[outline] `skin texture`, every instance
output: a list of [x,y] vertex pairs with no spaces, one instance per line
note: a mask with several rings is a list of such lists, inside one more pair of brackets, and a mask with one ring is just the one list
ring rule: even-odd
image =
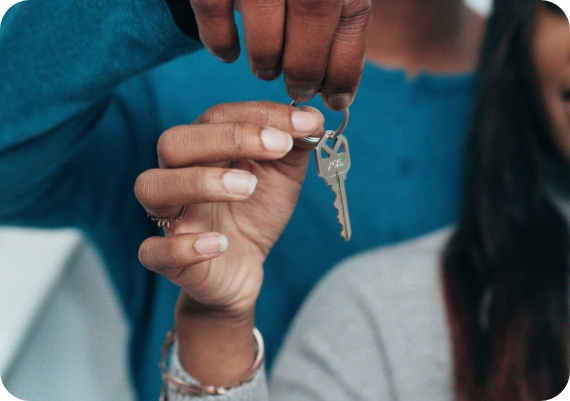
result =
[[538,76],[540,91],[549,116],[551,121],[554,142],[559,148],[566,159],[570,161],[570,32],[568,19],[559,9],[545,2],[538,8],[533,40],[532,54]]
[[[140,247],[139,258],[146,267],[167,277],[182,289],[176,313],[176,327],[180,337],[181,362],[188,372],[203,383],[218,385],[231,385],[243,378],[253,361],[254,345],[252,333],[255,303],[262,283],[264,260],[292,214],[305,175],[310,149],[300,141],[293,147],[293,139],[309,135],[322,136],[324,119],[318,111],[307,107],[305,112],[290,106],[267,102],[220,104],[203,113],[194,124],[175,127],[162,134],[158,146],[160,168],[146,171],[137,178],[135,194],[146,210],[157,216],[174,216],[186,205],[182,218],[165,229],[166,237],[150,237]],[[233,173],[246,180],[245,190],[238,194],[226,176]],[[272,150],[268,150],[262,139],[270,134],[277,137]]]
[[257,77],[267,80],[275,79],[284,71],[286,89],[292,99],[302,102],[309,100],[321,89],[326,105],[335,110],[343,110],[351,104],[357,89],[364,63],[364,54],[369,33],[371,6],[371,0],[190,0],[197,22],[201,40],[209,51],[223,61],[231,62],[236,60],[240,52],[237,29],[233,16],[234,7],[241,13],[242,17],[247,55],[252,70]]

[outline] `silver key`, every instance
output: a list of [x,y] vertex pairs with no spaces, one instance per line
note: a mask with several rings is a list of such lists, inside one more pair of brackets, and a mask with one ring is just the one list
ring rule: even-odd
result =
[[[337,212],[337,217],[338,221],[341,226],[341,236],[347,241],[351,238],[351,229],[347,205],[344,181],[351,164],[347,139],[340,133],[332,139],[327,139],[335,136],[335,131],[327,131],[324,136],[315,149],[315,156],[318,174],[332,190],[335,194],[334,206]],[[329,141],[334,141],[332,148],[326,143]]]

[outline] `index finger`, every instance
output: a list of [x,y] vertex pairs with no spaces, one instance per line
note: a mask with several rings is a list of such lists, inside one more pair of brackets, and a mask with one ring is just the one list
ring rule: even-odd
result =
[[234,20],[234,0],[189,0],[193,9],[198,27],[200,39],[206,48],[214,55],[225,62],[234,62],[238,57],[240,52],[240,48],[237,27]]
[[253,101],[251,102],[228,103],[213,106],[200,116],[196,121],[198,123],[220,123],[234,121],[242,121],[266,127],[271,127],[289,133],[295,138],[299,138],[308,135],[312,135],[323,130],[324,117],[318,110],[310,107],[297,108],[289,105],[267,101]]

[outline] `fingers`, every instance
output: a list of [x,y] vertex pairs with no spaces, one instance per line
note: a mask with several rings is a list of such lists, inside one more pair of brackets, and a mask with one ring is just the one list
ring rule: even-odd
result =
[[[141,245],[139,249],[139,259],[144,266],[157,273],[164,275],[179,285],[189,285],[189,283],[180,283],[178,279],[182,269],[212,258],[220,254],[226,250],[228,246],[228,241],[225,236],[217,233],[203,233],[201,234],[180,234],[163,237],[151,237],[145,240]],[[185,278],[185,280],[200,279],[203,272],[195,272],[195,274]]]
[[285,12],[286,12],[286,0],[242,0],[240,3],[240,12],[242,16],[242,21],[244,29],[244,38],[245,46],[250,66],[253,73],[259,78],[263,80],[272,80],[277,78],[281,73],[281,56],[283,48]]
[[200,34],[200,39],[207,49],[214,55],[224,62],[234,62],[238,57],[240,52],[240,48],[237,30],[234,20],[234,0],[189,0],[193,9]]
[[358,86],[364,63],[364,57],[370,25],[371,11],[371,0],[289,0],[287,7],[286,33],[283,60],[283,67],[287,91],[294,100],[307,101],[321,88],[325,104],[333,110],[344,110],[351,104]]
[[265,160],[273,160],[281,158],[291,150],[293,139],[321,132],[324,119],[320,113],[314,109],[307,109],[302,110],[282,104],[267,102],[252,102],[219,105],[210,109],[199,118],[195,124],[171,128],[160,137],[157,149],[160,165],[167,168],[191,166],[197,164],[242,159]]
[[246,171],[233,169],[226,169],[210,167],[195,167],[191,168],[169,169],[155,169],[147,170],[138,177],[135,186],[135,194],[138,200],[148,212],[155,216],[175,216],[180,210],[181,206],[193,203],[199,203],[229,201],[240,201],[249,197],[253,192],[257,183],[257,178],[252,174]]
[[174,127],[165,132],[159,140],[157,149],[161,167],[171,168],[176,167],[183,167],[201,163],[207,163],[227,161],[241,159],[268,160],[281,158],[293,147],[293,139],[289,133],[271,128],[264,128],[257,125],[243,122],[229,122],[227,123],[204,124]]
[[302,102],[309,100],[316,94],[325,76],[332,41],[341,17],[342,9],[342,0],[288,0],[287,7],[286,33],[283,57],[283,67],[287,92],[292,99]]
[[325,79],[322,85],[321,91],[325,104],[333,110],[343,110],[350,106],[357,90],[364,64],[364,59],[370,26],[371,0],[358,0],[356,1],[345,1],[342,11],[341,18],[334,37],[329,56],[329,63],[327,67]]

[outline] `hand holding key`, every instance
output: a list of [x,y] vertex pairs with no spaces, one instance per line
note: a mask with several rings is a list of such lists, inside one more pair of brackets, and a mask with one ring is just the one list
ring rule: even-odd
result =
[[184,368],[203,384],[221,386],[234,384],[251,365],[254,345],[252,334],[254,308],[261,285],[265,258],[291,216],[305,175],[310,149],[294,139],[323,133],[323,116],[314,109],[301,110],[287,105],[267,102],[247,102],[215,106],[204,113],[193,124],[169,129],[161,136],[158,146],[160,168],[149,170],[140,175],[135,186],[136,196],[149,213],[160,218],[173,220],[183,209],[179,219],[165,227],[166,237],[151,237],[144,241],[139,250],[139,258],[147,268],[165,276],[182,288],[176,314],[176,328],[180,334],[180,357]]
[[[346,138],[342,134],[347,126],[350,114],[348,108],[343,110],[344,118],[340,127],[335,131],[327,130],[322,138],[317,138],[308,136],[301,139],[307,143],[317,144],[314,151],[317,169],[318,174],[332,190],[335,195],[334,207],[337,212],[337,219],[341,227],[341,235],[347,242],[351,237],[351,227],[349,217],[344,181],[351,164],[348,142]],[[297,101],[293,100],[292,106],[298,105]],[[332,142],[331,146],[328,145]]]

